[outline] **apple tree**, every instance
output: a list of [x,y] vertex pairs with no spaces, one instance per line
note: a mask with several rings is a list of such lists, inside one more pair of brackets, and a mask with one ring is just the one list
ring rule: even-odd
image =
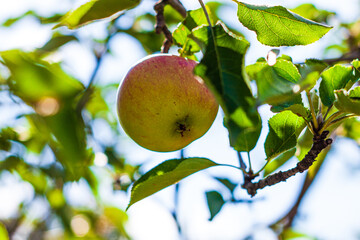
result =
[[[283,217],[267,226],[281,239],[293,239],[303,235],[292,228],[299,206],[337,142],[343,138],[353,141],[358,148],[360,141],[360,20],[335,25],[336,13],[316,8],[313,4],[301,4],[296,7],[255,5],[236,0],[204,2],[199,0],[196,8],[187,9],[180,0],[141,1],[137,0],[91,0],[71,10],[44,15],[32,10],[3,21],[2,28],[10,28],[31,17],[51,31],[51,37],[42,46],[29,49],[0,49],[0,92],[2,96],[0,130],[0,176],[10,175],[30,186],[33,191],[32,199],[19,204],[16,214],[0,221],[0,240],[24,236],[28,239],[46,239],[46,232],[59,224],[62,238],[84,237],[94,239],[108,239],[131,238],[126,229],[126,208],[136,208],[136,203],[174,184],[178,196],[178,182],[191,175],[209,168],[229,167],[237,171],[242,178],[240,182],[218,177],[213,178],[230,192],[231,198],[226,200],[221,192],[213,190],[205,193],[211,221],[219,214],[224,206],[232,203],[251,204],[264,188],[270,189],[296,175],[305,175],[297,201]],[[229,144],[238,157],[238,166],[199,156],[186,156],[186,151],[181,150],[179,158],[166,160],[147,172],[142,171],[141,164],[134,164],[129,161],[119,139],[121,133],[116,114],[116,92],[122,76],[117,76],[117,83],[98,84],[98,76],[107,56],[113,54],[112,40],[120,35],[131,36],[150,56],[156,53],[171,53],[183,58],[198,61],[192,73],[197,79],[201,79],[219,104],[224,126],[228,132]],[[82,80],[72,75],[64,62],[56,60],[56,55],[73,43],[89,48],[95,63],[88,79]],[[281,54],[284,49],[294,49],[320,41],[331,31],[342,33],[340,42],[329,42],[324,51],[332,53],[323,58],[317,56],[293,62],[294,56]],[[67,186],[82,181],[90,190],[94,205],[89,208],[81,208],[72,203],[65,193]],[[106,203],[102,198],[101,179],[105,176],[112,179],[114,191],[130,195],[130,201],[121,208]],[[254,62],[245,62],[251,44],[260,44],[272,47]],[[32,220],[28,213],[37,202],[41,202],[46,210],[41,217]],[[249,156],[258,144],[264,145],[266,159],[253,159]],[[221,10],[224,6],[236,16],[230,25]],[[249,198],[239,200],[235,194],[236,187],[248,194]],[[101,28],[100,37],[88,36],[86,30]],[[271,117],[267,120],[258,110],[265,107],[271,110]],[[98,134],[107,130],[110,141],[103,140]],[[181,226],[175,210],[172,214],[181,234]],[[21,229],[29,223],[31,227],[26,234]],[[284,169],[295,157],[297,163]],[[247,39],[250,33],[257,37],[251,41]],[[267,135],[263,143],[259,139],[261,134]],[[104,171],[97,167],[107,165]],[[265,123],[269,130],[262,129]]]

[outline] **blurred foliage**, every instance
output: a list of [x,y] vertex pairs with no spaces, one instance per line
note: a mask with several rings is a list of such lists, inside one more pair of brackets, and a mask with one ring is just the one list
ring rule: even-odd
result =
[[[72,11],[41,14],[31,9],[16,16],[9,17],[1,23],[1,28],[20,26],[23,19],[35,18],[40,26],[58,27],[40,47],[31,50],[16,49],[0,52],[0,105],[1,117],[7,118],[7,123],[0,125],[0,182],[10,175],[33,189],[32,198],[19,204],[15,213],[0,222],[0,240],[11,239],[15,236],[25,239],[130,239],[125,226],[128,219],[124,209],[106,204],[100,193],[102,179],[111,178],[113,193],[126,195],[132,182],[140,178],[140,165],[130,164],[118,139],[104,142],[96,138],[94,131],[95,121],[102,121],[116,137],[120,134],[112,103],[106,98],[117,89],[118,83],[103,85],[95,83],[87,85],[67,72],[64,62],[55,62],[57,53],[72,43],[90,48],[99,68],[103,56],[112,53],[109,42],[114,34],[126,34],[139,42],[148,55],[159,51],[165,37],[154,32],[156,17],[152,8],[143,9],[142,15],[127,9],[137,6],[140,1],[93,0]],[[183,55],[196,59],[206,44],[212,43],[232,48],[231,52],[222,49],[218,62],[222,65],[219,69],[211,67],[214,57],[210,51],[202,62],[202,68],[197,70],[217,87],[221,88],[216,82],[221,74],[209,74],[204,68],[221,71],[224,67],[236,75],[242,75],[247,82],[247,75],[239,68],[232,68],[234,61],[243,64],[243,57],[248,45],[237,29],[226,28],[224,24],[214,26],[212,30],[217,34],[213,39],[207,34],[208,28],[200,25],[206,24],[205,17],[200,10],[189,11],[185,19],[170,6],[166,6],[164,13],[166,24],[172,31],[174,39],[173,49]],[[249,98],[243,110],[233,103],[233,88],[227,88],[225,92],[219,89],[219,99],[229,95],[229,102],[223,103],[227,116],[226,126],[232,130],[232,143],[241,149],[251,150],[255,145],[261,129],[255,128],[250,134],[242,129],[242,125],[262,124],[255,111],[255,100],[248,85],[241,86],[235,78],[233,86]],[[290,57],[281,56],[277,66],[269,67],[263,59],[247,69],[250,77],[258,82],[260,77],[271,76],[262,84],[274,85],[295,75],[296,80],[288,90],[292,90],[294,84],[300,82],[302,89],[307,89],[327,66],[325,62],[310,60],[295,67]],[[360,53],[360,20],[350,23],[342,23],[339,31],[344,31],[342,42],[327,46],[326,51],[336,50],[341,56],[350,57]],[[276,171],[294,155],[302,160],[312,143],[312,134],[307,129],[297,142],[280,149],[282,153],[266,165],[265,174]],[[226,199],[221,192],[207,191],[206,196],[211,220],[219,213],[225,204],[248,202],[236,198],[237,184],[225,178],[214,178],[232,196]],[[336,15],[332,12],[321,10],[310,4],[303,4],[291,10],[313,21],[328,24]],[[65,191],[74,184],[81,184],[87,186],[94,203],[90,206],[79,206],[71,202]],[[336,134],[353,140],[360,144],[360,122],[357,117],[340,122]],[[300,96],[272,106],[274,111],[289,110],[302,117],[308,114],[308,109],[303,106]],[[85,25],[95,21],[106,23],[104,38],[83,37],[78,33],[88,31]],[[220,11],[225,1],[206,3],[214,24],[221,18]],[[355,78],[359,76],[359,62],[353,62],[352,66],[340,66]],[[306,236],[290,228],[281,233],[285,240]],[[259,92],[262,101],[278,99],[277,91]],[[32,208],[40,202],[45,214],[35,217],[30,214]],[[285,75],[280,69],[283,62],[292,66],[293,74]],[[357,101],[357,92],[350,92],[342,101]],[[322,106],[318,97],[313,90],[311,95],[315,106]],[[256,134],[250,144],[243,137]],[[328,108],[316,107],[315,111],[325,113]],[[327,152],[319,157],[318,165],[323,162]],[[24,236],[21,230],[24,226],[30,230]],[[16,110],[16,115],[7,114],[10,108]],[[74,31],[61,27],[62,24],[78,30]],[[124,16],[130,24],[123,27]],[[296,102],[300,107],[287,108]],[[95,81],[98,68],[94,68]],[[334,108],[329,110],[329,115],[334,113]],[[232,60],[227,62],[229,55]],[[315,72],[319,75],[310,75]]]

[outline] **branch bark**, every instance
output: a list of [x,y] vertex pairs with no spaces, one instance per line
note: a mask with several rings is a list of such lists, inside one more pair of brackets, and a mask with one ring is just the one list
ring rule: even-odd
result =
[[257,190],[265,188],[267,186],[271,186],[276,184],[282,181],[286,181],[289,178],[300,172],[301,173],[307,170],[312,165],[319,153],[332,143],[332,139],[330,138],[327,139],[327,135],[329,134],[329,131],[325,131],[320,135],[316,135],[313,139],[313,143],[312,147],[302,161],[297,163],[296,167],[283,172],[281,171],[271,175],[255,183],[252,183],[253,177],[245,177],[245,181],[242,187],[247,190],[248,194],[252,196],[256,196]]
[[160,0],[154,5],[154,9],[156,13],[156,20],[155,31],[158,35],[159,34],[163,33],[165,37],[164,43],[163,44],[161,50],[162,53],[168,53],[169,50],[173,42],[172,34],[169,30],[166,25],[164,14],[164,9],[167,4],[171,6],[177,11],[185,18],[186,16],[186,10],[183,6],[179,0]]

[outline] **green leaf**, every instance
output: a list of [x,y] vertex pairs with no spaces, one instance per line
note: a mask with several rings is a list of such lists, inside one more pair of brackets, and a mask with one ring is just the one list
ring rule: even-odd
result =
[[114,225],[124,238],[130,239],[130,237],[126,231],[125,226],[126,222],[128,221],[128,217],[126,213],[120,209],[115,207],[105,207],[104,212],[104,214],[109,221]]
[[132,188],[130,202],[127,209],[132,205],[137,202],[167,187],[171,185],[176,183],[186,177],[194,173],[207,168],[218,165],[212,161],[208,159],[204,158],[188,158],[186,159],[176,159],[168,160],[160,164],[146,173],[135,182]]
[[349,93],[349,95],[346,94],[345,90],[341,90],[335,91],[336,96],[336,100],[334,104],[339,110],[348,113],[352,113],[358,115],[360,115],[360,87],[357,87]]
[[43,54],[50,53],[56,50],[69,42],[74,41],[78,41],[77,37],[76,37],[72,35],[67,35],[55,34],[45,45],[40,48],[39,47],[36,51],[40,54]]
[[294,148],[291,148],[291,149],[284,152],[278,156],[269,163],[266,166],[264,170],[264,177],[272,173],[277,170],[277,169],[283,165],[291,158],[295,155],[296,150],[295,146]]
[[360,119],[354,118],[350,118],[352,119],[347,119],[343,124],[343,131],[339,131],[339,134],[348,138],[352,139],[357,142],[357,143],[360,147]]
[[327,26],[304,18],[292,12],[281,6],[270,7],[264,6],[257,6],[244,3],[237,0],[232,0],[238,4],[238,12],[237,14],[240,22],[247,28],[256,32],[258,40],[263,44],[271,46],[283,46],[306,45],[314,42],[318,40],[329,31],[332,27]]
[[306,4],[302,4],[291,10],[292,11],[297,14],[300,15],[305,18],[318,22],[323,22],[323,23],[327,22],[328,18],[331,16],[335,15],[335,12],[330,12],[325,10],[321,10],[317,8],[312,4],[308,3],[304,3]]
[[82,5],[78,8],[72,11],[68,12],[54,28],[57,28],[61,26],[66,26],[70,29],[74,29],[82,26],[92,22],[96,20],[107,18],[121,11],[126,10],[132,8],[136,6],[140,3],[140,0],[92,0]]
[[214,178],[228,188],[231,193],[233,193],[234,190],[238,184],[235,184],[228,179],[224,178],[218,178],[216,177]]
[[209,221],[212,221],[215,216],[219,213],[225,202],[221,194],[216,191],[208,191],[210,192],[206,192],[206,195],[208,207],[210,212],[210,216]]
[[[89,165],[91,155],[86,148],[86,138],[85,125],[81,115],[75,108],[77,103],[76,99],[84,88],[80,82],[67,75],[61,68],[59,64],[50,64],[38,58],[36,54],[26,53],[17,50],[13,50],[0,53],[4,63],[9,70],[11,74],[9,83],[11,91],[29,105],[32,106],[37,114],[33,114],[31,119],[36,123],[37,129],[45,139],[53,151],[56,157],[64,166],[69,174],[69,178],[73,180],[77,180],[82,177],[84,168]],[[44,139],[39,139],[40,143]]]
[[316,240],[316,238],[312,237],[309,236],[303,233],[298,232],[291,228],[286,228],[280,235],[281,239],[292,240],[300,239],[301,240]]
[[297,65],[299,71],[302,77],[302,79],[305,79],[307,76],[308,75],[314,72],[318,72],[319,74],[328,67],[328,64],[320,60],[316,59],[306,59],[304,63],[300,64]]
[[268,65],[267,62],[258,62],[254,64],[247,67],[247,70],[254,73],[253,77],[257,84],[258,92],[258,98],[261,103],[278,104],[284,102],[289,99],[294,97],[294,90],[296,90],[296,94],[300,88],[298,89],[294,89],[297,85],[301,77],[300,73],[296,67],[292,62],[282,59],[278,59],[275,65],[271,66]]
[[84,89],[83,85],[78,81],[71,77],[62,70],[59,64],[50,64],[36,57],[36,54],[26,53],[19,50],[11,50],[9,51],[0,52],[0,56],[6,66],[10,71],[11,75],[9,85],[12,92],[28,104],[33,106],[46,98],[52,98],[61,102],[63,100],[75,97],[78,94]]
[[302,160],[311,148],[313,143],[313,135],[307,127],[305,131],[300,137],[299,137],[296,148],[296,156],[300,162]]
[[349,98],[352,100],[360,100],[360,87],[355,87],[355,88],[351,90],[349,94]]
[[9,240],[9,236],[7,231],[4,225],[0,222],[0,239],[5,240]]
[[344,88],[347,84],[348,82],[354,78],[354,70],[352,66],[346,66],[338,64],[324,71],[321,75],[322,81],[321,81],[319,89],[320,95],[321,100],[324,105],[329,107],[335,100],[334,90],[338,90]]
[[292,95],[288,95],[289,98],[284,102],[279,103],[271,105],[271,111],[277,113],[275,112],[280,112],[285,110],[289,108],[294,105],[301,105],[303,106],[302,98],[300,94],[294,94]]
[[296,146],[297,140],[298,137],[306,125],[305,120],[301,117],[298,116],[290,111],[284,111],[279,113],[272,117],[269,121],[269,132],[266,139],[265,144],[265,152],[268,160],[269,160],[286,151]]
[[[189,56],[196,52],[200,51],[200,46],[191,38],[192,30],[197,27],[208,24],[207,19],[202,8],[193,10],[187,12],[187,16],[181,24],[175,29],[173,33],[173,37],[175,44],[181,47],[180,53],[184,56]],[[210,10],[207,6],[207,10],[209,13],[211,17],[212,15]],[[212,24],[214,23],[210,17]]]
[[310,116],[310,110],[305,107],[301,104],[295,104],[290,106],[286,108],[285,109],[285,110],[289,110],[298,116],[305,118],[303,119],[308,119]]
[[247,50],[249,43],[241,37],[235,35],[227,30],[228,29],[220,22],[212,28],[206,26],[200,27],[193,31],[193,36],[206,46],[204,57],[194,70],[195,74],[201,77],[212,92],[224,111],[225,115],[224,125],[229,129],[230,145],[239,151],[249,151],[254,148],[260,134],[261,126],[261,120],[255,106],[255,99],[252,94],[249,81],[244,71],[244,56]]

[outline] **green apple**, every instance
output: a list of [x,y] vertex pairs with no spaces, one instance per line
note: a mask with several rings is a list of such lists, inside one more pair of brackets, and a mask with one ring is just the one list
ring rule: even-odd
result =
[[212,124],[218,112],[218,104],[213,96],[204,83],[201,78],[194,76],[193,70],[197,63],[195,61],[186,59],[181,57],[167,54],[154,54],[142,60],[129,70],[118,90],[117,99],[117,109],[120,122],[124,130],[136,143],[145,148],[150,150],[162,152],[168,152],[178,150],[183,148],[206,133]]

